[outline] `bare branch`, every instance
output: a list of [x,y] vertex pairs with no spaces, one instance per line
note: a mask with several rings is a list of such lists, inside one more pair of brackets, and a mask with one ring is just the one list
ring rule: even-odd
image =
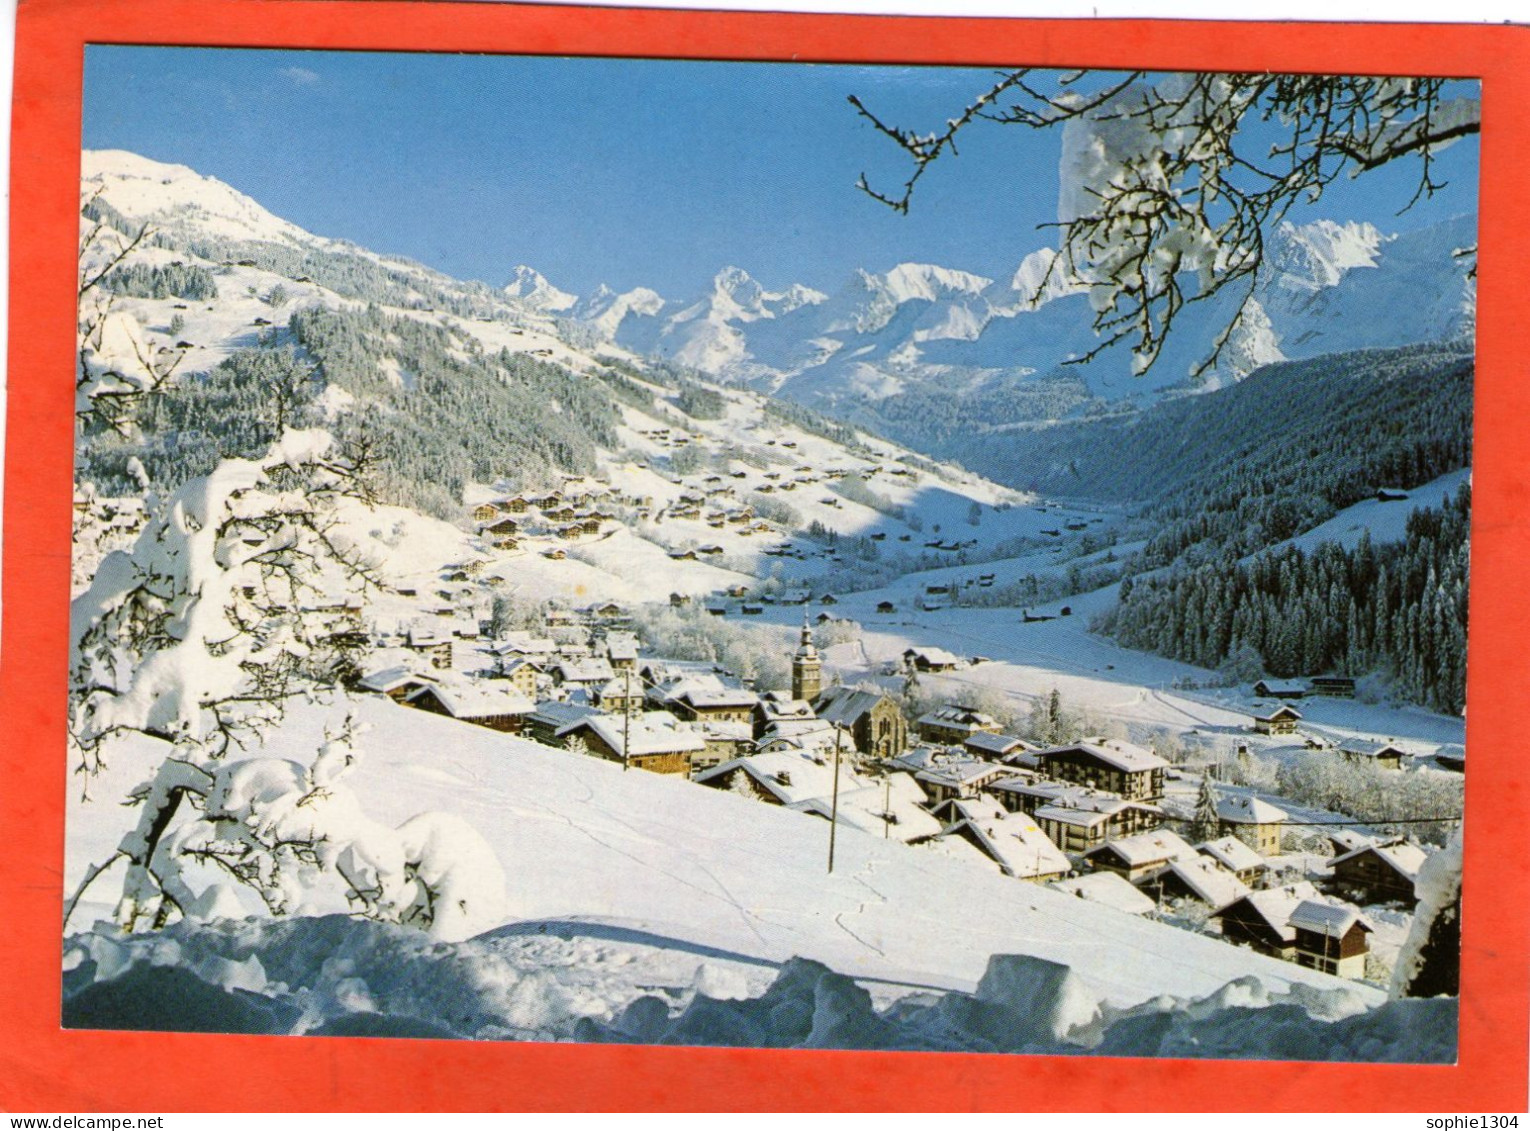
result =
[[[1445,188],[1434,172],[1438,149],[1480,131],[1480,110],[1472,100],[1444,101],[1445,79],[1213,73],[1151,77],[1141,72],[1109,77],[1092,93],[1079,89],[1086,72],[1052,75],[1024,68],[1003,76],[939,131],[923,134],[889,124],[852,97],[856,110],[911,157],[914,169],[899,193],[880,192],[860,179],[861,190],[900,212],[908,212],[916,185],[930,165],[954,149],[954,137],[977,121],[1039,129],[1114,123],[1099,142],[1107,152],[1087,183],[1071,184],[1079,214],[1058,223],[1059,244],[1033,302],[1060,280],[1089,291],[1099,344],[1071,364],[1084,364],[1120,343],[1130,343],[1138,374],[1155,364],[1183,309],[1241,283],[1245,288],[1195,375],[1215,367],[1250,309],[1264,255],[1264,234],[1299,202],[1314,203],[1338,176],[1357,176],[1401,159],[1418,160],[1418,181],[1405,209]],[[1254,120],[1282,130],[1285,136],[1259,155],[1243,126]],[[1193,292],[1180,283],[1181,274],[1196,276]]]
[[[148,237],[152,228],[146,221],[128,243],[120,247],[108,260],[106,264],[95,275],[86,277],[82,274],[82,280],[78,288],[77,297],[82,298],[91,290],[97,286],[142,242]],[[100,230],[99,225],[96,231]]]

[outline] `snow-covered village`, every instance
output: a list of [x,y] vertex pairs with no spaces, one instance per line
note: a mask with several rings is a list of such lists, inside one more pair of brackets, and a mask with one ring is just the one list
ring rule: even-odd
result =
[[[1450,208],[1420,217],[1319,199],[1332,174],[1321,155],[1307,211],[1276,211],[1254,264],[1186,217],[1109,229],[1173,255],[1129,283],[1055,233],[1017,232],[1008,271],[898,259],[856,266],[839,290],[761,282],[725,260],[688,295],[646,286],[566,289],[552,267],[505,265],[494,285],[301,226],[203,167],[154,157],[108,146],[83,151],[63,1011],[66,1027],[623,1043],[1446,1063],[1456,1059],[1474,288],[1474,151],[1460,143]],[[1076,226],[1153,214],[1120,173],[1147,152],[1164,90],[1181,116],[1222,89],[1164,76],[1102,77],[1093,117],[1032,79],[1004,92],[1058,111],[1044,213]],[[1396,80],[1334,80],[1333,106],[1363,107],[1402,166],[1433,150],[1424,128],[1470,133],[1476,88]],[[864,67],[827,115],[924,173],[940,147],[881,121]],[[843,192],[896,234],[900,164]],[[120,50],[91,48],[87,109]],[[301,94],[339,57],[304,52]],[[991,75],[953,72],[950,90],[980,94]],[[1275,159],[1301,170],[1302,140]]]

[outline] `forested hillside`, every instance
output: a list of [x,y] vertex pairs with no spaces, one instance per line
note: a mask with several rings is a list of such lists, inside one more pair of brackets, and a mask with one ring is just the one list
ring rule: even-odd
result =
[[1457,345],[1353,353],[1268,366],[1228,389],[1161,405],[1140,414],[1006,435],[1012,458],[1010,482],[1060,494],[1148,504],[1143,513],[1155,531],[1138,564],[1143,569],[1164,566],[1188,553],[1202,561],[1227,551],[1241,557],[1307,530],[1384,486],[1411,488],[1470,464],[1472,357]]
[[127,461],[138,457],[152,485],[165,492],[209,471],[226,455],[252,457],[267,448],[284,425],[306,426],[319,422],[324,391],[360,402],[362,408],[341,415],[335,425],[345,446],[365,445],[374,461],[379,495],[384,501],[414,506],[443,518],[459,513],[465,483],[503,478],[534,485],[556,471],[583,473],[594,469],[596,449],[613,446],[618,415],[612,384],[580,377],[560,366],[506,351],[490,355],[470,335],[456,336],[438,323],[388,314],[377,308],[334,310],[315,307],[292,312],[287,334],[269,333],[258,347],[241,350],[206,374],[186,374],[142,402],[130,437],[108,432],[83,440],[79,452],[80,474],[108,493],[126,493],[132,480]]
[[1464,705],[1469,498],[1466,494],[1411,517],[1405,542],[1299,548],[1280,544],[1386,487],[1412,489],[1471,464],[1472,357],[1456,345],[1354,353],[1268,366],[1228,389],[1113,418],[1007,434],[1015,480],[1053,492],[1138,505],[1145,543],[1127,562],[1120,603],[1096,624],[1123,644],[1249,679],[1336,671],[1385,675],[1397,697],[1456,714]]
[[[915,446],[938,458],[956,458],[977,472],[1019,486],[1013,470],[1016,439],[1028,435],[1007,430],[1013,426],[1039,420],[1057,420],[1098,415],[1108,410],[1110,405],[1090,392],[1087,381],[1077,373],[1064,371],[1044,378],[1007,376],[989,380],[969,391],[955,392],[952,388],[910,386],[895,397],[859,404],[846,401],[840,410],[879,432]],[[951,374],[952,385],[960,383],[960,374]]]
[[368,406],[364,413],[347,415],[341,439],[365,428],[383,466],[387,497],[444,516],[460,506],[463,486],[470,480],[488,482],[501,478],[532,484],[555,471],[593,472],[597,448],[614,446],[618,413],[607,387],[520,352],[486,353],[472,336],[456,337],[438,323],[391,315],[371,306],[360,312],[315,308],[294,313],[290,325],[295,340],[316,359],[325,382],[339,386]]
[[1379,671],[1390,678],[1397,696],[1452,715],[1464,709],[1470,488],[1463,488],[1456,498],[1409,516],[1405,542],[1375,544],[1365,535],[1353,550],[1325,542],[1310,553],[1294,545],[1240,562],[1230,553],[1215,562],[1121,583],[1120,602],[1098,625],[1124,644],[1211,668],[1228,666],[1236,676],[1255,679],[1262,672],[1281,677],[1330,671],[1361,673]]

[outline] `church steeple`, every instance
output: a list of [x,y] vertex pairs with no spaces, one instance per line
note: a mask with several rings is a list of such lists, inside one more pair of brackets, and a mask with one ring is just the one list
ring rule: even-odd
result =
[[805,610],[799,646],[793,657],[792,666],[792,698],[812,702],[819,697],[822,689],[822,664],[813,642],[812,631]]

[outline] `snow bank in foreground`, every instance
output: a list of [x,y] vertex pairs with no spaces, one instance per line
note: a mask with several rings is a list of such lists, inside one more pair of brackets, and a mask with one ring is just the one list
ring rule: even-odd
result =
[[69,1027],[289,1034],[540,1040],[784,1048],[942,1050],[1060,1054],[1447,1063],[1455,1061],[1456,1001],[1448,998],[1395,1000],[1373,1009],[1349,987],[1269,986],[1255,976],[1240,977],[1209,996],[1184,1000],[1166,995],[1124,1010],[1109,1005],[1087,981],[1065,965],[1029,956],[996,955],[974,992],[913,992],[878,1010],[867,988],[817,962],[799,957],[751,973],[666,950],[579,933],[497,934],[462,943],[443,943],[406,929],[339,916],[177,925],[159,934],[122,937],[106,925],[66,942],[64,1024]]

